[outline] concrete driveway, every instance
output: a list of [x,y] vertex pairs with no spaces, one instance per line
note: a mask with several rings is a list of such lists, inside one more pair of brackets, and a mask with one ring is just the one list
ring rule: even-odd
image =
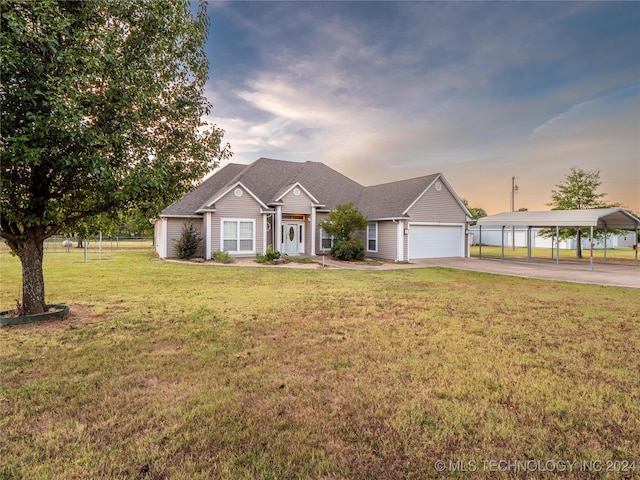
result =
[[[466,258],[447,258],[414,260],[405,264],[385,263],[381,265],[371,265],[337,261],[328,256],[323,259],[328,267],[364,270],[377,270],[400,269],[432,267],[440,267],[530,278],[578,283],[635,288],[640,288],[640,267],[634,265],[594,264],[593,272],[587,265],[564,263],[560,264],[537,262],[528,263],[519,261],[504,261],[486,258],[480,259],[476,257]],[[314,257],[315,261],[322,264],[322,257]]]
[[451,258],[416,260],[412,261],[413,264],[428,267],[441,267],[531,278],[579,283],[636,288],[640,288],[640,267],[633,265],[595,264],[593,271],[586,265],[531,263],[486,259],[472,258]]

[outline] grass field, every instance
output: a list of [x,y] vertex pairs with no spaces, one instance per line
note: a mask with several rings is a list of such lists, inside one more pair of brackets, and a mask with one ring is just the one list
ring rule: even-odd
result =
[[[120,251],[83,263],[81,252],[45,254],[45,274],[48,302],[71,304],[72,315],[61,321],[0,328],[0,479],[134,478],[165,479],[305,479],[551,478],[559,473],[567,478],[614,478],[640,476],[640,291],[632,289],[549,282],[435,268],[388,271],[232,267],[179,264],[152,259],[145,251]],[[19,262],[6,253],[0,253],[0,309],[12,308],[19,293]]]
[[[636,251],[631,247],[621,247],[613,249],[607,249],[605,258],[605,249],[594,249],[593,254],[593,262],[604,263],[635,265],[636,260]],[[518,247],[512,250],[506,245],[503,251],[501,246],[482,246],[482,256],[490,258],[501,258],[504,251],[504,259],[517,260],[526,260],[527,256],[527,247]],[[533,261],[556,261],[557,250],[548,248],[531,248],[531,257]],[[590,251],[586,249],[582,251],[583,258],[576,260],[575,250],[560,249],[560,260],[562,263],[573,262],[579,262],[587,264],[590,262]],[[479,246],[472,246],[470,252],[471,256],[478,257],[480,253]]]

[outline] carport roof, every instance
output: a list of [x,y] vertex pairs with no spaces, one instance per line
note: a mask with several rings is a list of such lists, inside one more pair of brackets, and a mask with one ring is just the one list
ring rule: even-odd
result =
[[562,210],[523,212],[506,212],[477,219],[477,224],[481,226],[495,225],[506,226],[551,227],[579,227],[612,228],[627,230],[635,230],[640,228],[640,219],[621,208],[610,208],[608,209]]

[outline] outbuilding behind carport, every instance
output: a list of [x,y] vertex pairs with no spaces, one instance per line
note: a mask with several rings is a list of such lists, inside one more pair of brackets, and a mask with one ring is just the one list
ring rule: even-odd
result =
[[[593,242],[594,229],[604,229],[606,238],[606,230],[615,229],[635,231],[637,238],[640,227],[640,220],[630,213],[620,208],[610,208],[608,209],[559,210],[527,212],[507,212],[480,218],[477,222],[479,229],[480,258],[482,255],[482,226],[502,226],[502,228],[514,226],[527,226],[527,262],[531,257],[531,248],[530,233],[532,227],[556,228],[556,238],[558,237],[560,228],[590,229],[590,242]],[[637,242],[634,246],[635,252],[635,262],[638,266],[638,249]],[[593,252],[590,251],[590,265],[593,270]],[[559,247],[557,246],[556,262],[559,263]],[[502,247],[502,258],[504,261],[504,241]],[[606,259],[606,239],[605,241],[605,261]]]

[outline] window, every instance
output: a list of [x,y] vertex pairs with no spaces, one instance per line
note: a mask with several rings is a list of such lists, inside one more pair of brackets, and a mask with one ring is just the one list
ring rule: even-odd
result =
[[333,240],[334,242],[333,236],[329,236],[323,231],[325,230],[320,229],[321,241],[321,249],[326,250],[331,249],[333,245]]
[[255,220],[238,220],[232,219],[222,221],[222,246],[223,250],[233,253],[255,253],[255,248],[254,246],[255,242],[254,234],[255,228]]
[[378,223],[369,223],[367,230],[367,250],[373,252],[377,251],[377,243]]

